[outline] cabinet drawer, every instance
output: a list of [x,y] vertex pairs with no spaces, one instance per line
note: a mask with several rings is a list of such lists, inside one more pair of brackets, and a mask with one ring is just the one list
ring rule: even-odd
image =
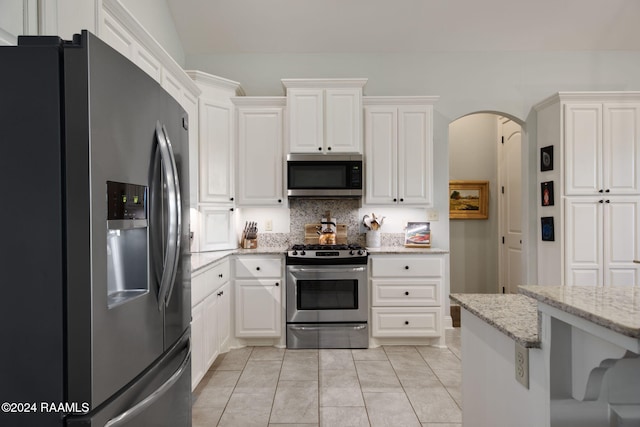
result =
[[265,278],[267,277],[278,278],[282,277],[282,259],[278,257],[269,258],[250,256],[240,257],[235,259],[235,278]]
[[192,277],[192,290],[191,294],[192,306],[194,306],[203,300],[209,295],[216,290],[230,279],[230,268],[228,260],[225,260]]
[[375,256],[371,257],[371,268],[372,277],[438,277],[443,276],[443,261],[442,257],[428,256],[395,256]]
[[440,322],[441,314],[441,309],[438,307],[427,307],[423,308],[372,308],[372,337],[436,337],[441,335],[441,326]]
[[372,279],[372,306],[440,306],[440,297],[441,279],[423,280],[410,280]]

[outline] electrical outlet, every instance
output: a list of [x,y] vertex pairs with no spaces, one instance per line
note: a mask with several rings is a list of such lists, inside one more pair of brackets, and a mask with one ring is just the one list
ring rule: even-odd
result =
[[525,388],[529,389],[529,349],[516,342],[515,345],[515,374],[516,380],[522,384]]
[[437,210],[433,209],[428,209],[426,212],[426,219],[429,221],[438,221],[439,219],[439,213]]
[[272,231],[273,229],[273,223],[271,219],[267,219],[265,222],[265,231]]

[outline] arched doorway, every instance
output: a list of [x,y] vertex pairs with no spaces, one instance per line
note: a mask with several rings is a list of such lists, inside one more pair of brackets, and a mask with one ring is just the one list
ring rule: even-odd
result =
[[522,120],[501,113],[491,112],[479,112],[464,116],[450,123],[449,128],[449,180],[478,180],[489,181],[489,214],[487,219],[451,219],[450,224],[450,285],[452,293],[482,293],[517,292],[517,286],[523,283],[522,235],[523,231],[523,199],[522,178],[524,169],[522,159]]

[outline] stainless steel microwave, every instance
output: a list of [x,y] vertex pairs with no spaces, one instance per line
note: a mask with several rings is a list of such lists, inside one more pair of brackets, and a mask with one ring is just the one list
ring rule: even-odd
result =
[[337,154],[326,155],[312,154],[288,154],[287,159],[287,188],[289,197],[328,198],[360,198],[363,193],[363,160],[362,155],[356,154],[341,155]]

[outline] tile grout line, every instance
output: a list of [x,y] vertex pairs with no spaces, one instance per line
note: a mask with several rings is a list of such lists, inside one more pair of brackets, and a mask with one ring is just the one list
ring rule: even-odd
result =
[[[389,355],[386,350],[385,346],[383,346],[383,350],[396,377],[399,383],[406,398],[410,405],[417,420],[420,425],[422,425],[422,421],[421,421],[413,404],[410,399],[406,389],[399,377],[393,364],[389,358]],[[430,369],[433,373],[433,371],[426,361],[425,362]],[[420,354],[418,350],[413,346],[414,349]],[[423,360],[422,356],[420,355]],[[434,374],[435,376],[435,371]]]
[[[253,351],[254,351],[255,347],[252,347],[248,357],[247,358],[241,370],[240,369],[240,374],[234,385],[233,389],[226,402],[222,412],[218,421],[215,426],[219,426],[222,419],[229,403],[233,395],[241,377]],[[228,354],[229,354],[229,350],[226,354],[225,352],[225,359]],[[218,371],[217,367],[215,371]]]
[[364,397],[364,393],[362,389],[362,386],[358,372],[356,361],[353,354],[353,350],[350,351],[350,352],[352,360],[354,364],[354,368],[356,373],[356,377],[358,381],[359,388],[360,394],[362,398],[363,403],[367,417],[367,420],[369,424],[370,427],[371,425],[371,420],[368,408]]

